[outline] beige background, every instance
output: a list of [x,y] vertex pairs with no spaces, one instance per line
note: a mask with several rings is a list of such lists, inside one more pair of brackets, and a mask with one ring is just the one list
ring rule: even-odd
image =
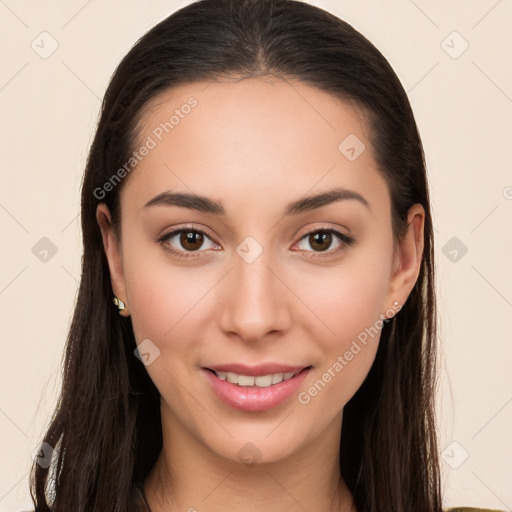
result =
[[[511,0],[414,1],[410,0],[319,1],[311,1],[351,23],[381,50],[395,69],[410,97],[427,154],[437,239],[437,258],[442,354],[439,411],[445,505],[476,505],[512,510],[512,400],[510,320],[512,316],[512,163],[509,154],[512,138]],[[1,148],[0,201],[1,250],[0,255],[0,310],[2,314],[0,373],[0,512],[30,509],[27,481],[30,459],[55,404],[59,387],[61,358],[80,273],[81,244],[78,220],[80,180],[104,90],[113,69],[141,34],[188,1],[38,1],[0,0],[0,36],[2,59],[0,69]],[[50,239],[58,251],[44,264],[31,250],[43,236]],[[452,262],[448,256],[454,247],[446,243],[465,244],[468,252]],[[43,49],[50,50],[53,38],[59,46],[47,59],[40,56]]]

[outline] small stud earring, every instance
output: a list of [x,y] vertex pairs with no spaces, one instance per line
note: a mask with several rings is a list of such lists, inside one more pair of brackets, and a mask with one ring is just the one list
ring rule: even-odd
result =
[[124,310],[125,308],[125,306],[124,302],[119,299],[117,298],[119,297],[114,297],[113,301],[116,306],[118,307],[119,311]]

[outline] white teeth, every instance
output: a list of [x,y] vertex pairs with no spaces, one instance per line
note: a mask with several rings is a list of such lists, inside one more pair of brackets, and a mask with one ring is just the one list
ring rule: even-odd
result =
[[271,374],[262,376],[253,376],[239,375],[232,372],[225,372],[219,371],[215,374],[222,380],[226,380],[231,383],[244,387],[250,387],[254,386],[261,387],[268,387],[272,385],[277,384],[292,377],[297,374],[292,372]]
[[238,383],[238,376],[235,374],[231,372],[228,372],[224,374],[226,380],[231,383]]
[[238,385],[243,386],[254,386],[255,382],[255,377],[251,376],[246,376],[240,375],[235,377],[237,380]]
[[[261,387],[269,387],[272,385],[273,375],[271,374],[269,375],[263,376],[259,376],[255,377],[254,382],[256,386]],[[242,382],[243,377],[241,375],[238,383]]]
[[272,377],[272,384],[276,384],[281,382],[283,379],[283,375],[281,374],[273,374]]

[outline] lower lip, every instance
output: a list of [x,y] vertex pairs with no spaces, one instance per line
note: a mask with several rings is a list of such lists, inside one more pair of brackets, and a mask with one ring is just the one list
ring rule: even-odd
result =
[[296,392],[307,376],[311,368],[304,369],[292,378],[277,384],[267,387],[245,386],[240,386],[221,379],[209,370],[203,368],[202,370],[205,374],[208,381],[216,395],[225,403],[230,406],[237,409],[251,412],[264,411],[277,406],[283,402]]

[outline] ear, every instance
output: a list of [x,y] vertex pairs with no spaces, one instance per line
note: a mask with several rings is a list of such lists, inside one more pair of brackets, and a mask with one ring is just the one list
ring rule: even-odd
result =
[[96,214],[96,218],[101,230],[104,249],[108,262],[113,293],[117,297],[125,304],[125,309],[119,311],[120,315],[128,317],[129,313],[122,261],[122,254],[121,247],[116,235],[113,230],[110,211],[105,203],[100,203],[97,207]]
[[394,252],[392,271],[387,299],[388,308],[397,310],[396,302],[401,307],[406,301],[418,278],[421,268],[424,246],[424,230],[425,212],[422,204],[415,204],[409,209],[407,223],[407,231],[403,238],[397,242],[397,246]]

